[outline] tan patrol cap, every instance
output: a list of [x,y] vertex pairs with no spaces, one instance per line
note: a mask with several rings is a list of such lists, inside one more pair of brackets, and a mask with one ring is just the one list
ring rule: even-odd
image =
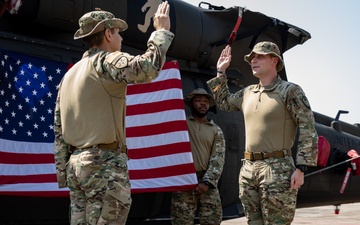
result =
[[96,11],[89,12],[83,15],[79,20],[79,25],[80,29],[78,29],[74,35],[74,40],[78,39],[83,38],[88,36],[102,31],[106,29],[115,28],[119,28],[121,32],[125,30],[129,27],[125,21],[118,18],[115,18],[113,14],[109,12],[101,10],[98,10]]
[[277,66],[277,72],[281,71],[283,68],[284,64],[283,60],[280,55],[281,55],[280,51],[277,45],[274,43],[266,41],[262,42],[260,42],[256,44],[253,48],[253,49],[249,54],[244,56],[244,60],[250,64],[251,64],[251,57],[253,53],[265,55],[270,54],[279,58],[279,60]]
[[213,97],[208,93],[207,92],[205,89],[201,88],[196,88],[198,89],[193,90],[191,93],[186,96],[185,101],[186,105],[191,106],[191,104],[192,98],[198,95],[204,95],[208,97],[209,99],[209,106],[211,107],[215,105],[215,101]]

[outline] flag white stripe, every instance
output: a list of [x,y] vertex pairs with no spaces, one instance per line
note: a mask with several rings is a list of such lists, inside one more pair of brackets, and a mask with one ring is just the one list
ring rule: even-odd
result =
[[[130,180],[131,185],[132,189],[140,189],[157,188],[187,185],[198,184],[196,176],[193,172],[192,174],[188,174],[161,178],[156,178],[136,180]],[[0,185],[0,191],[5,191],[15,192],[22,191],[20,192],[27,191],[40,191],[38,192],[47,191],[69,191],[69,188],[58,188],[58,183],[52,182],[54,183],[28,183],[12,184]]]
[[186,116],[183,110],[179,109],[180,110],[171,110],[160,112],[155,113],[141,114],[130,116],[126,116],[126,124],[127,128],[142,126],[151,125],[167,122],[183,120],[187,119],[186,118]]
[[172,79],[177,79],[181,80],[180,75],[180,71],[176,68],[170,68],[168,69],[162,70],[160,75],[155,79],[151,82],[155,82],[162,81]]
[[127,138],[126,141],[128,148],[132,150],[133,149],[146,148],[150,147],[159,146],[177,143],[184,142],[188,142],[189,140],[188,131],[180,131],[176,132],[172,132],[163,134],[147,136],[146,137],[142,136],[138,137]]
[[[176,68],[171,68],[163,70],[162,70],[158,77],[151,81],[151,83],[155,83],[161,81],[163,81],[171,79],[176,79],[181,80],[181,78],[179,70]],[[128,86],[135,85],[133,84],[128,84]]]
[[190,152],[185,152],[187,153],[182,153],[174,154],[163,156],[155,157],[144,159],[131,159],[128,161],[128,165],[131,170],[142,170],[158,168],[191,163],[193,162],[192,153]]
[[21,191],[19,192],[28,191],[40,191],[38,192],[47,191],[69,191],[69,189],[67,188],[58,188],[58,184],[54,182],[55,183],[29,183],[11,184],[1,185],[0,187],[0,191],[5,191],[16,192]]
[[182,100],[182,90],[178,88],[171,88],[173,89],[169,89],[157,91],[149,93],[134,94],[128,95],[127,94],[126,101],[127,106],[131,106],[133,105],[151,103],[163,101],[167,100],[180,99]]
[[[192,154],[189,152],[185,153],[181,153],[163,156],[149,158],[143,159],[129,159],[128,164],[130,170],[139,170],[157,168],[183,164],[192,163]],[[0,164],[0,175],[9,176],[37,175],[48,174],[55,174],[55,165],[50,163],[51,164]]]
[[38,154],[54,154],[53,149],[54,144],[52,143],[41,143],[29,142],[13,141],[4,139],[0,139],[0,151],[10,153],[17,153]]
[[[140,170],[158,168],[176,165],[191,163],[193,161],[191,152],[187,152],[185,153],[181,153],[162,156],[143,159],[129,159],[128,164],[129,170]],[[56,170],[55,168],[55,164],[52,163],[48,164],[0,164],[0,175],[5,176],[15,176],[34,175],[55,174]]]
[[191,174],[187,174],[183,175],[175,176],[160,178],[156,178],[137,180],[131,180],[130,182],[133,190],[134,189],[142,189],[153,188],[166,187],[177,186],[188,185],[197,184],[198,182],[195,173]]
[[50,163],[48,164],[0,164],[0,175],[9,176],[13,176],[32,175],[54,174],[56,174],[55,164],[54,163]]

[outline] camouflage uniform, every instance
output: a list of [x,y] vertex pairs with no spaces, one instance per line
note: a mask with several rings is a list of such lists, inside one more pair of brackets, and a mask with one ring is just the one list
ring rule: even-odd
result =
[[194,190],[191,191],[175,192],[172,195],[171,211],[172,221],[172,225],[194,225],[195,212],[198,212],[200,224],[208,225],[212,224],[217,225],[221,224],[222,218],[222,208],[220,196],[218,188],[209,189],[209,190],[203,194],[199,194]]
[[255,161],[245,160],[240,172],[239,184],[240,196],[249,224],[255,225],[270,224],[290,224],[294,216],[296,205],[297,190],[290,189],[290,180],[295,168],[294,161],[289,152],[294,143],[297,129],[299,129],[299,139],[296,160],[298,165],[317,166],[317,136],[313,114],[304,92],[298,85],[282,80],[278,77],[270,86],[251,85],[233,94],[229,93],[226,77],[217,77],[208,81],[208,85],[213,92],[219,108],[228,111],[242,111],[244,115],[246,138],[245,151],[251,153],[257,152],[268,153],[275,151],[284,151],[284,158],[269,158]]
[[[188,116],[187,121],[189,132],[191,147],[194,161],[194,165],[197,172],[199,183],[206,182],[210,188],[203,194],[199,194],[196,190],[174,192],[172,196],[171,208],[172,224],[175,225],[190,225],[194,224],[194,219],[196,211],[198,212],[199,216],[200,224],[204,224],[211,225],[220,224],[222,219],[222,208],[221,201],[217,185],[222,172],[225,158],[225,142],[223,133],[220,127],[211,120],[210,121],[201,123],[195,120],[193,116]],[[204,89],[200,89],[200,93],[209,96],[210,100],[210,106],[216,104],[211,95],[207,94]],[[192,97],[194,93],[198,93],[199,89],[196,89],[192,94],[188,95],[187,100]]]
[[[131,83],[138,83],[147,82],[157,77],[165,61],[165,54],[174,36],[170,31],[160,30],[152,33],[149,39],[147,52],[140,56],[134,56],[121,52],[107,52],[100,49],[91,49],[84,53],[83,58],[66,73],[60,85],[56,103],[54,123],[54,130],[55,136],[54,151],[58,184],[60,188],[69,187],[71,203],[71,224],[125,224],[131,204],[130,187],[127,164],[128,158],[126,154],[125,134],[126,84]],[[114,18],[112,14],[104,11],[94,11],[83,16],[79,21],[80,27],[85,27],[92,21],[100,21],[91,32],[97,29],[99,24],[104,23],[106,28],[119,27],[122,32],[127,26],[122,20]],[[87,36],[83,31],[75,33],[75,39]],[[108,147],[115,142],[115,148]]]

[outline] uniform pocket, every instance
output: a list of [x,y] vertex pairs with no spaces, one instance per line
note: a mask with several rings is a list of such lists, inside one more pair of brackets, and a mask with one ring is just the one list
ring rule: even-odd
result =
[[240,171],[240,176],[244,178],[252,180],[253,178],[253,164],[250,162],[245,161],[245,162],[242,167]]
[[275,185],[278,187],[282,186],[283,187],[290,187],[290,182],[291,176],[294,171],[294,166],[291,159],[289,158],[284,158],[280,159],[272,159],[269,163],[265,173],[265,182],[268,183],[271,187],[271,185]]
[[112,221],[119,220],[121,217],[125,222],[130,209],[132,201],[130,191],[130,183],[128,177],[127,170],[118,170],[116,171],[112,171],[108,179],[108,183],[107,188],[105,192],[103,202],[103,206],[101,212],[101,218],[106,221]]

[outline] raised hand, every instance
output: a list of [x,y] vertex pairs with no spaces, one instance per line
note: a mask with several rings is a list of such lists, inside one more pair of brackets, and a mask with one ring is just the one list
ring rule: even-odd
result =
[[230,64],[231,60],[231,48],[228,44],[222,51],[222,52],[217,62],[217,70],[223,72],[227,69]]
[[153,19],[154,21],[153,25],[156,30],[170,30],[170,16],[169,18],[170,7],[167,1],[163,2],[159,5],[156,13],[155,14]]

